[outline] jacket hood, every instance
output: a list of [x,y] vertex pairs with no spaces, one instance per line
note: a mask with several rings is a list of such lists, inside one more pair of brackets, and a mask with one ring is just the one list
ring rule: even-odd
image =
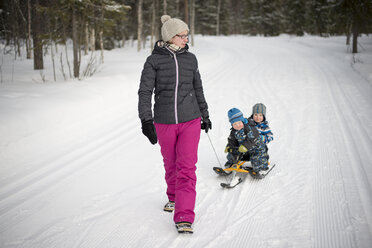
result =
[[[157,40],[159,41],[155,42],[154,48],[152,52],[152,54],[171,54],[171,53],[165,46],[165,42],[162,40]],[[176,53],[177,54],[183,53],[188,51],[189,47],[187,43],[186,46]]]

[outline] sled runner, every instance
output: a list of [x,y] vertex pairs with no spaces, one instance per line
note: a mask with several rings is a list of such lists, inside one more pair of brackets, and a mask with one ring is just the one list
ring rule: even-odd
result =
[[[270,172],[275,166],[277,164],[273,164],[271,167],[269,164],[269,169],[265,171],[263,170],[259,172],[254,171],[253,168],[249,167],[243,167],[243,164],[248,161],[245,161],[239,160],[239,161],[231,166],[231,167],[224,169],[220,167],[213,167],[213,170],[219,175],[228,177],[228,179],[226,183],[221,183],[220,185],[224,188],[233,188],[242,182],[243,182],[247,174],[251,175],[253,179],[262,179],[267,176]],[[236,175],[238,172],[241,176],[237,177]]]

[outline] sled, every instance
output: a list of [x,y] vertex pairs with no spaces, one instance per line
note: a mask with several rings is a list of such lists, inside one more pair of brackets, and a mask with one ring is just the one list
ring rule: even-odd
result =
[[[276,164],[268,167],[270,168],[266,171],[257,172],[252,169],[254,168],[248,167],[242,167],[244,163],[248,162],[240,159],[238,162],[234,164],[230,167],[224,169],[220,167],[213,167],[213,170],[219,175],[226,176],[230,177],[226,183],[220,183],[221,187],[226,188],[233,188],[239,184],[244,181],[246,175],[248,174],[252,176],[252,178],[257,179],[262,179],[266,177],[275,166]],[[243,176],[239,177],[236,180],[236,174],[238,173],[243,174]]]

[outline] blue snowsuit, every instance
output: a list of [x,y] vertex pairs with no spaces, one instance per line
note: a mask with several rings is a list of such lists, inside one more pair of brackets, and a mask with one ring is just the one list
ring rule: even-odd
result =
[[228,149],[227,162],[224,167],[228,167],[237,162],[239,155],[241,155],[237,148],[241,145],[243,145],[247,148],[248,152],[244,154],[242,160],[250,160],[254,171],[259,171],[268,167],[268,158],[266,146],[260,136],[259,132],[255,126],[255,122],[248,119],[247,123],[244,123],[244,128],[238,131],[232,128],[230,134],[228,138],[227,151]]
[[268,124],[268,120],[267,122],[265,116],[264,119],[261,123],[257,123],[253,120],[253,116],[252,116],[248,118],[248,121],[252,121],[254,122],[256,127],[260,134],[260,138],[262,139],[265,144],[267,144],[273,140],[273,134]]

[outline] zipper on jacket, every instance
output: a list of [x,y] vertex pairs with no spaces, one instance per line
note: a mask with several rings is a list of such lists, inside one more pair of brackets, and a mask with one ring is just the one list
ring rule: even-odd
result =
[[176,80],[175,97],[175,116],[176,124],[178,124],[178,110],[177,106],[178,92],[179,77],[179,73],[178,62],[176,56],[176,54],[174,54],[174,56],[176,67]]
[[165,47],[173,56],[175,64],[176,64],[176,87],[174,91],[174,116],[176,123],[177,125],[178,123],[178,112],[177,105],[178,93],[179,75],[179,71],[177,58],[176,53],[171,50],[167,47]]
[[175,100],[174,104],[175,114],[175,121],[177,125],[178,123],[178,111],[177,107],[178,91],[179,77],[179,73],[178,62],[176,56],[176,54],[174,52],[167,48],[167,50],[171,52],[173,55],[174,61],[175,59],[176,71],[176,78],[175,95]]

